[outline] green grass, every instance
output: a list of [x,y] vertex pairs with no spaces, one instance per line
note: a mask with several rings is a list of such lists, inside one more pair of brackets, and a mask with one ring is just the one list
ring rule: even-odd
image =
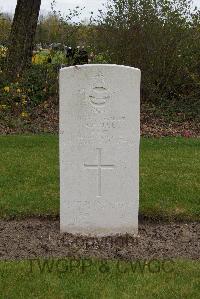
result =
[[[119,298],[158,299],[188,299],[199,298],[200,288],[199,280],[200,274],[200,265],[198,261],[177,260],[173,263],[168,261],[164,267],[160,267],[163,263],[160,261],[150,262],[150,264],[146,265],[143,272],[139,266],[135,266],[134,262],[126,262],[108,261],[106,266],[102,265],[103,261],[75,261],[67,259],[65,260],[48,260],[49,271],[47,267],[43,268],[44,262],[41,260],[32,262],[32,271],[30,261],[10,262],[0,262],[0,274],[1,280],[0,297],[13,299],[28,298],[46,298],[50,299],[57,298],[61,299],[64,298],[85,298],[89,299],[96,298],[107,299],[111,298],[115,299]],[[140,261],[141,265],[144,265],[144,261]]]
[[[140,261],[141,265],[128,262],[110,261],[105,265],[103,261],[95,261],[89,266],[90,261],[68,259],[62,260],[48,260],[48,266],[41,260],[32,262],[32,272],[29,261],[0,261],[0,298],[9,298],[13,299],[24,298],[71,298],[116,298],[161,299],[198,298],[200,291],[199,279],[200,275],[200,265],[198,261],[180,260],[174,260],[173,264],[169,263],[167,267],[161,269],[162,261],[154,261],[143,268],[145,261]],[[140,168],[140,213],[146,216],[195,220],[199,220],[200,208],[200,140],[196,139],[173,138],[151,139],[142,138],[141,143]],[[58,150],[58,137],[50,135],[43,135],[39,136],[0,136],[0,217],[6,218],[45,215],[59,215],[59,173]],[[170,268],[173,271],[167,272]]]
[[[152,139],[142,138],[141,143],[140,170],[140,213],[146,216],[157,217],[162,217],[170,219],[195,220],[200,220],[200,139],[170,138]],[[58,146],[58,137],[50,135],[30,136],[0,136],[0,217],[8,218],[13,217],[20,217],[43,215],[59,215],[59,169]]]
[[141,143],[140,182],[140,212],[145,215],[173,219],[200,220],[200,139],[195,139],[175,138],[150,139],[143,139]]
[[59,174],[58,151],[58,137],[48,135],[44,136],[18,136],[0,137],[0,174],[1,172],[0,181],[0,217],[10,217],[15,216],[19,217],[33,215],[42,215],[46,214],[57,215],[59,208]]

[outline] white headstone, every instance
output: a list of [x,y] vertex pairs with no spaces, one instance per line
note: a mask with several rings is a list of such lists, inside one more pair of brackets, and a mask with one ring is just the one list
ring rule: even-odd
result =
[[98,236],[128,233],[137,235],[138,227],[139,183],[139,151],[140,129],[140,70],[131,67],[112,65],[85,65],[63,68],[60,72],[60,173],[61,203],[60,207],[61,231],[64,232]]

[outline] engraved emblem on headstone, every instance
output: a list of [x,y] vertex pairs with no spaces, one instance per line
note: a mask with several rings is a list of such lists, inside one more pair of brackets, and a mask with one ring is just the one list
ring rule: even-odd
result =
[[110,97],[109,91],[107,90],[103,75],[102,74],[98,74],[95,78],[93,83],[92,88],[89,94],[89,99],[92,105],[93,105],[98,108],[103,106],[106,104]]
[[102,195],[102,170],[106,170],[108,169],[112,170],[115,166],[110,164],[103,164],[102,161],[102,150],[101,148],[97,148],[98,156],[98,163],[96,164],[84,164],[84,167],[88,169],[95,170],[99,171],[97,173],[98,190],[97,197],[101,197]]

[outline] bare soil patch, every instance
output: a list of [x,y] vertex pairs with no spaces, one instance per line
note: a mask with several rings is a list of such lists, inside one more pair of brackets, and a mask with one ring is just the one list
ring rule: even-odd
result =
[[145,221],[141,221],[139,227],[139,237],[134,237],[130,235],[104,237],[100,238],[85,237],[77,235],[67,234],[61,234],[59,230],[59,219],[40,219],[32,218],[21,220],[0,220],[0,260],[16,260],[43,257],[47,258],[52,257],[73,257],[110,258],[125,259],[123,260],[144,259],[185,258],[196,259],[200,259],[200,223],[166,223]]

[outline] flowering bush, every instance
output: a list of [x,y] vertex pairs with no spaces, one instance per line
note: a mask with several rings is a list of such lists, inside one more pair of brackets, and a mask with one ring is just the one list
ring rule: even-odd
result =
[[33,53],[32,62],[34,64],[43,64],[50,63],[54,65],[57,65],[66,64],[66,58],[63,52],[61,51],[55,51],[47,49],[43,50],[41,50]]
[[11,83],[8,87],[8,85],[2,88],[2,90],[0,98],[0,111],[4,111],[11,110],[16,113],[20,113],[22,117],[26,117],[28,116],[27,109],[29,99],[26,92],[23,87],[17,82],[15,83]]
[[32,58],[32,63],[35,64],[43,64],[48,62],[48,58],[50,58],[50,52],[49,50],[45,50],[45,51],[34,52]]
[[6,57],[7,49],[6,47],[2,46],[0,46],[0,58],[3,58],[1,57],[5,58]]
[[54,65],[49,64],[45,64],[41,65],[41,64],[32,65],[32,67],[26,70],[21,81],[21,82],[23,86],[26,91],[27,95],[30,99],[30,106],[34,106],[46,100],[50,97],[56,96],[58,92],[58,73],[59,67]]
[[56,97],[58,90],[58,73],[59,67],[49,64],[33,64],[30,68],[25,71],[22,77],[18,77],[15,82],[7,82],[4,78],[4,74],[7,70],[1,70],[2,76],[0,82],[0,112],[11,112],[15,114],[20,115],[24,118],[27,118],[32,107],[37,105],[42,102],[46,101],[50,97]]
[[66,63],[66,59],[64,53],[50,50],[43,50],[33,53],[32,62],[31,67],[26,70],[21,77],[19,75],[15,81],[16,82],[11,82],[7,81],[6,74],[6,68],[5,61],[7,49],[6,47],[0,47],[0,112],[11,112],[15,114],[20,115],[23,119],[28,117],[32,107],[37,105],[48,100],[49,97],[57,99],[58,89],[58,71],[61,63]]

